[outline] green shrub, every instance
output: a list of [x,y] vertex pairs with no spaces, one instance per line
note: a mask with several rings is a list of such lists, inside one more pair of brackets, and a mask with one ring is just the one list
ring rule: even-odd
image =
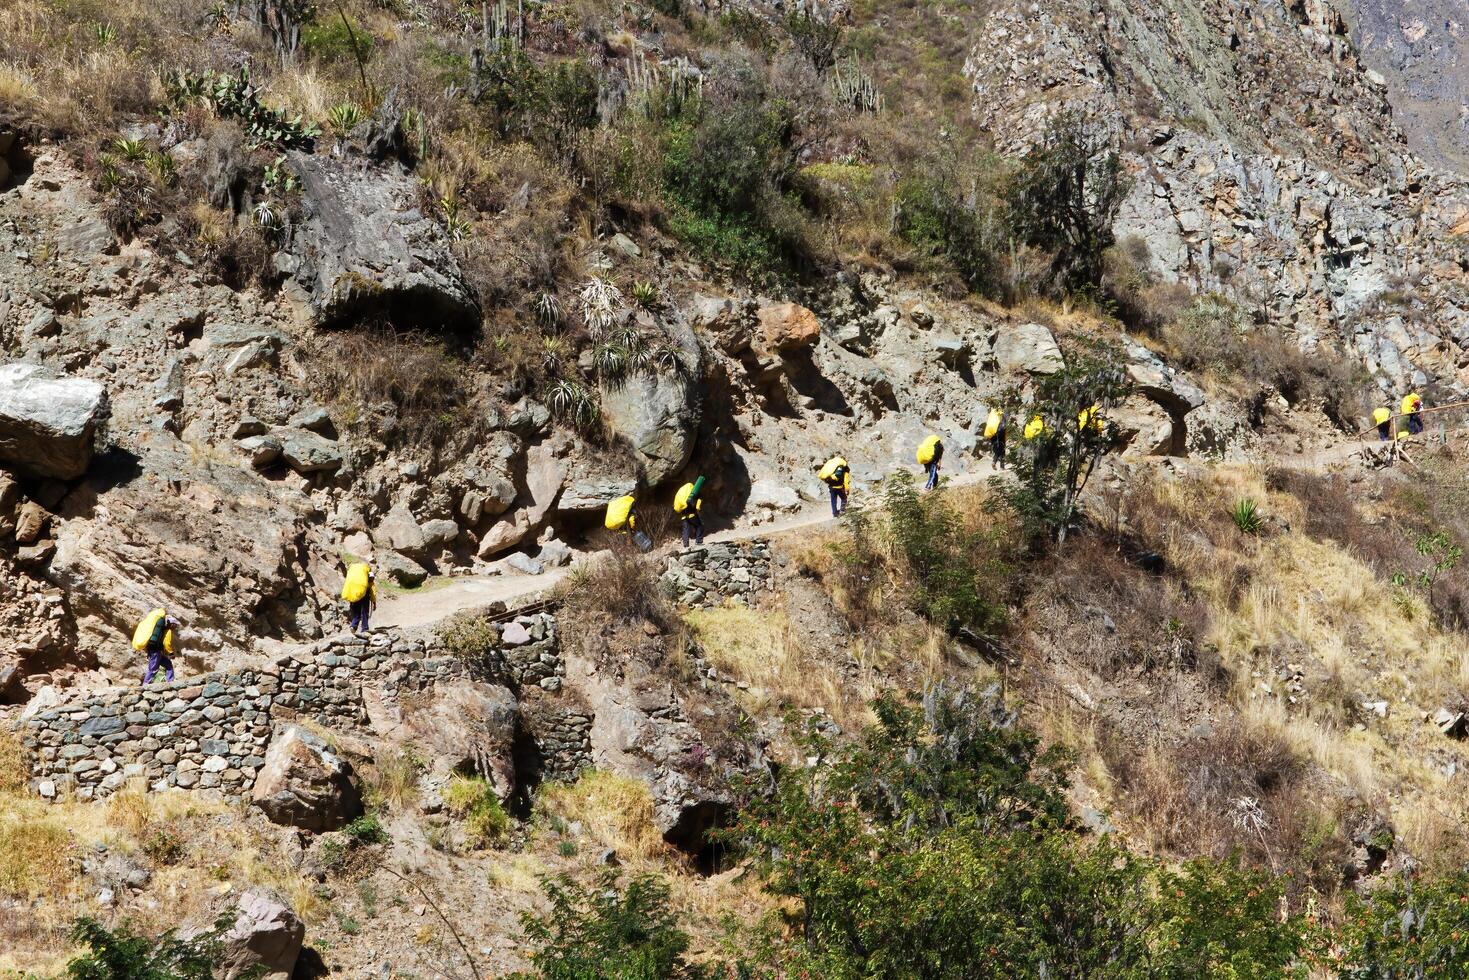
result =
[[466,838],[471,847],[482,848],[497,845],[503,842],[509,831],[510,821],[493,789],[485,779],[477,776],[470,777],[455,775],[443,793],[446,808],[451,815],[463,822]]
[[490,48],[473,77],[473,99],[488,113],[490,123],[502,138],[520,138],[532,141],[563,162],[572,162],[582,134],[598,123],[598,77],[585,60],[578,59],[541,66],[518,44],[506,38]]
[[344,61],[348,59],[366,61],[371,58],[377,43],[373,35],[352,18],[344,19],[334,11],[331,15],[303,27],[301,31],[300,48],[307,56],[325,62]]
[[343,829],[344,833],[359,845],[372,845],[384,843],[389,840],[389,836],[382,826],[379,817],[371,812],[360,816],[351,822]]
[[214,928],[200,936],[188,940],[180,939],[172,929],[156,939],[135,933],[126,921],[112,931],[90,918],[79,919],[72,928],[70,938],[85,950],[67,964],[67,976],[73,980],[212,980],[214,966],[221,952],[221,936],[232,925],[232,917],[227,915],[216,922]]
[[841,26],[831,15],[812,4],[793,11],[786,16],[786,27],[795,46],[818,72],[825,72],[835,64],[838,46],[841,38]]
[[534,948],[530,955],[535,971],[519,975],[520,980],[689,980],[705,975],[683,959],[690,942],[671,908],[668,886],[651,875],[636,876],[619,891],[615,872],[605,872],[593,888],[584,887],[570,878],[548,879],[542,883],[551,908],[544,916],[528,911],[522,920],[525,936]]
[[1061,112],[1050,121],[1042,142],[1023,159],[1011,196],[1011,212],[1016,232],[1027,243],[1051,253],[1055,286],[1074,293],[1094,293],[1101,284],[1104,252],[1115,243],[1111,227],[1130,186],[1117,153],[1103,127],[1076,111]]
[[779,274],[805,259],[804,224],[796,205],[785,197],[786,176],[794,171],[791,108],[781,100],[768,101],[746,92],[726,103],[701,103],[694,114],[668,122],[662,138],[662,176],[669,207],[668,229],[703,257],[756,277]]
[[1342,927],[1338,934],[1339,950],[1333,963],[1341,980],[1387,980],[1422,977],[1460,977],[1469,975],[1469,873],[1461,871],[1436,880],[1407,875],[1396,878],[1367,896],[1349,895]]
[[1231,518],[1236,527],[1243,533],[1253,536],[1259,534],[1262,524],[1258,511],[1256,502],[1251,498],[1243,498],[1236,502],[1231,512]]
[[833,978],[910,977],[943,980],[977,977],[1280,977],[1299,965],[1310,933],[1301,918],[1280,919],[1281,886],[1269,876],[1242,870],[1232,862],[1191,861],[1176,869],[1131,854],[1108,839],[1089,840],[1067,828],[1062,759],[1037,753],[1035,736],[1021,729],[995,693],[950,692],[938,687],[924,696],[922,709],[887,698],[876,703],[879,720],[854,746],[839,748],[816,735],[806,739],[805,753],[823,760],[821,765],[782,769],[773,792],[756,792],[726,840],[749,850],[770,891],[797,901],[797,938],[785,954],[783,975]]
[[[885,482],[880,530],[901,565],[902,585],[910,608],[947,631],[967,630],[982,636],[991,636],[1003,627],[1007,617],[1004,598],[1013,573],[1005,556],[1004,533],[998,521],[977,529],[968,527],[946,494],[919,495],[910,474],[901,471]],[[854,534],[866,533],[863,519],[853,519]]]

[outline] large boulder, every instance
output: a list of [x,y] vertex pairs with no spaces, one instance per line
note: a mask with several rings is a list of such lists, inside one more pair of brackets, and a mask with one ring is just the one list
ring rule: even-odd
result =
[[758,319],[764,344],[769,351],[788,353],[807,348],[815,344],[820,336],[820,323],[813,311],[798,304],[786,302],[764,305],[758,312]]
[[636,480],[590,480],[573,483],[563,491],[558,504],[558,510],[563,513],[590,513],[602,511],[610,501],[632,493],[636,490]]
[[256,980],[289,980],[294,971],[302,949],[305,932],[304,924],[282,900],[262,890],[254,889],[245,892],[239,897],[235,921],[223,938],[219,964],[221,980],[236,980],[247,976]]
[[430,544],[423,528],[412,514],[406,503],[399,500],[379,522],[372,536],[376,545],[397,551],[414,559],[425,557]]
[[1002,327],[992,341],[994,360],[1001,371],[1013,373],[1051,374],[1061,369],[1064,363],[1060,348],[1050,330],[1041,324],[1027,323],[1018,325]]
[[95,381],[64,376],[35,364],[11,363],[0,366],[0,459],[34,476],[67,480],[78,478],[87,470],[110,412],[107,391]]
[[418,204],[419,191],[413,178],[398,164],[369,165],[365,162],[293,153],[289,161],[301,180],[303,219],[295,224],[280,261],[318,326],[342,324],[362,312],[385,313],[399,326],[468,331],[479,323],[480,314],[474,295],[453,254],[449,238],[439,223],[423,213]]
[[280,440],[282,457],[292,470],[303,475],[334,472],[343,465],[343,456],[337,444],[315,433],[301,429],[286,428],[277,431],[274,435]]
[[678,369],[635,373],[620,385],[603,391],[602,415],[609,429],[633,448],[643,469],[646,484],[652,489],[665,484],[687,464],[692,456],[702,408],[702,354],[693,332],[685,329],[677,339],[679,358]]
[[1185,376],[1167,365],[1154,353],[1134,341],[1128,341],[1126,347],[1128,358],[1128,374],[1138,391],[1176,417],[1180,417],[1202,406],[1206,400],[1203,391]]
[[351,765],[319,737],[295,725],[289,725],[279,732],[268,749],[263,767],[259,770],[252,794],[252,801],[272,822],[315,832],[338,830],[363,812],[362,800]]
[[499,685],[467,680],[437,684],[430,705],[419,705],[413,712],[405,714],[405,723],[417,746],[426,752],[441,769],[464,773],[478,772],[489,779],[497,794],[504,800],[515,790],[515,771],[512,749],[517,729],[519,704],[514,694],[507,688]]

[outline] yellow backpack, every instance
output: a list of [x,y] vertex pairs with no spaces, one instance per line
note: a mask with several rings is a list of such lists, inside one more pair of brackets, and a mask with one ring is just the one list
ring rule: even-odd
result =
[[941,441],[938,435],[929,435],[918,447],[916,457],[918,463],[925,466],[933,462],[941,445]]
[[1372,419],[1374,424],[1380,425],[1389,421],[1392,415],[1391,411],[1385,407],[1379,407],[1372,412]]
[[1002,414],[998,408],[992,408],[989,412],[986,422],[983,434],[985,439],[993,439],[998,433],[1003,420]]
[[1099,408],[1095,404],[1082,410],[1078,415],[1078,428],[1082,431],[1089,429],[1095,432],[1101,432],[1103,421]]
[[[155,608],[146,615],[138,624],[133,635],[132,644],[135,650],[142,651],[146,648],[160,620],[166,616],[165,610],[161,608]],[[163,643],[165,651],[171,654],[173,650],[173,632],[171,628],[164,632]]]
[[838,471],[847,469],[848,465],[846,460],[838,455],[828,460],[823,466],[818,474],[819,479],[825,482],[830,483],[838,479],[837,475]]
[[370,566],[364,562],[356,562],[348,569],[340,598],[349,602],[357,602],[367,595],[370,585]]
[[1041,415],[1035,415],[1026,424],[1023,431],[1024,438],[1028,440],[1034,439],[1045,432],[1045,425]]
[[1421,408],[1421,397],[1415,392],[1405,396],[1402,402],[1401,408],[1402,414],[1411,414]]
[[[675,496],[673,506],[676,513],[682,514],[690,509],[690,497],[693,493],[695,488],[693,483],[686,483],[680,487]],[[698,510],[701,506],[702,501],[696,498],[693,503],[693,509]]]
[[631,512],[635,503],[634,495],[626,495],[612,501],[608,504],[604,523],[607,530],[616,531],[622,530],[629,525]]

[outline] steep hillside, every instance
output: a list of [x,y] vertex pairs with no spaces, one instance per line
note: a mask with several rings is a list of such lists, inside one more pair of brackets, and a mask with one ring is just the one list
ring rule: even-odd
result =
[[1403,128],[1414,151],[1426,159],[1463,173],[1469,139],[1466,133],[1463,73],[1466,60],[1464,10],[1460,5],[1412,0],[1406,3],[1355,0],[1342,10],[1351,24],[1353,40],[1360,49],[1365,63],[1378,72],[1389,91],[1397,120]]
[[[12,0],[0,9],[0,616],[0,956],[0,976],[50,976],[115,952],[186,978],[194,954],[216,975],[627,977],[1372,976],[1464,973],[1465,602],[1462,419],[1433,413],[1427,432],[1381,444],[1367,417],[1419,390],[1435,413],[1469,385],[1468,185],[1427,152],[1431,113],[1401,114],[1420,61],[1375,73],[1383,11],[1228,0],[745,4],[348,0],[344,3]],[[156,608],[172,614],[176,676],[146,684],[133,628]],[[344,575],[365,559],[378,573],[374,629],[348,633]],[[704,542],[682,545],[675,491],[702,475]],[[649,551],[603,525],[609,502],[634,494]],[[939,490],[919,493],[916,452],[930,433],[944,441]],[[847,460],[850,513],[817,472],[832,456]],[[1454,34],[1431,28],[1411,44],[1448,51]]]

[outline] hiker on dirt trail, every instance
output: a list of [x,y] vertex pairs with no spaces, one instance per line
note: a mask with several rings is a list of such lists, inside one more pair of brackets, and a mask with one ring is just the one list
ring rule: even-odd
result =
[[920,443],[916,453],[916,461],[922,465],[927,476],[924,491],[931,491],[937,488],[942,458],[944,453],[944,447],[943,443],[938,435],[931,434]]
[[701,493],[706,479],[701,475],[693,482],[682,485],[675,494],[673,506],[675,513],[681,518],[681,530],[682,546],[687,550],[692,535],[697,545],[703,546],[704,528],[700,514],[702,503]]
[[154,608],[136,626],[132,642],[133,648],[137,651],[147,653],[147,665],[143,681],[144,686],[149,685],[161,666],[167,682],[173,682],[175,675],[171,658],[174,648],[174,630],[181,626],[178,620],[170,615],[162,608]]
[[1386,407],[1379,407],[1372,412],[1372,420],[1375,425],[1381,441],[1388,441],[1392,440],[1391,431],[1391,424],[1392,414],[1390,409]]
[[370,613],[377,603],[377,592],[375,584],[375,573],[367,562],[357,562],[348,568],[340,598],[349,603],[349,627],[353,633],[370,631],[369,623]]
[[1422,431],[1423,425],[1421,417],[1422,399],[1418,393],[1412,392],[1405,396],[1401,405],[1402,414],[1407,416],[1407,426],[1409,434],[1416,435]]
[[984,437],[989,441],[991,452],[992,462],[997,469],[1003,469],[1004,465],[1007,434],[1007,423],[1006,416],[1003,410],[997,407],[991,407],[984,428]]
[[818,477],[828,486],[833,518],[841,516],[847,509],[850,490],[850,468],[846,460],[841,455],[835,455],[819,469]]
[[611,500],[607,506],[604,521],[605,528],[609,531],[627,536],[641,552],[648,552],[652,547],[652,539],[643,529],[639,528],[639,517],[634,496],[630,494]]

